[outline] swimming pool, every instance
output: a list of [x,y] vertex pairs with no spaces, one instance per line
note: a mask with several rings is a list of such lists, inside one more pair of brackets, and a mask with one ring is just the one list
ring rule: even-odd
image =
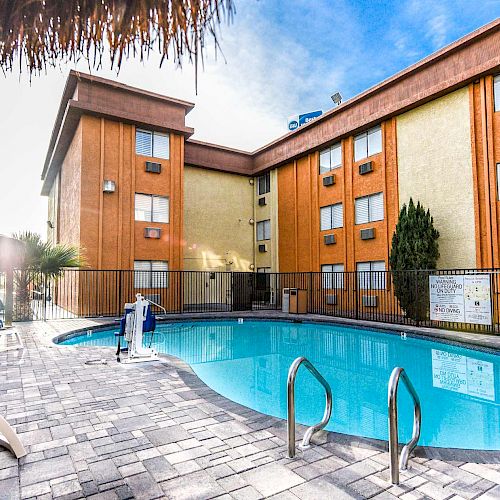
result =
[[[333,412],[327,430],[358,436],[387,440],[387,383],[392,370],[396,365],[405,368],[420,397],[422,406],[422,433],[419,445],[441,447],[486,450],[500,450],[500,356],[494,354],[418,338],[404,338],[392,333],[327,324],[245,320],[241,325],[236,321],[207,321],[160,324],[155,333],[153,345],[157,350],[184,359],[207,385],[227,398],[266,414],[286,419],[286,381],[289,366],[297,356],[306,356],[330,383],[333,395]],[[324,409],[324,390],[306,369],[300,368],[296,384],[296,414],[298,422],[310,425],[320,422]],[[62,341],[61,345],[116,346],[115,328],[81,335]],[[406,441],[411,438],[413,405],[402,384],[399,393],[400,439]]]

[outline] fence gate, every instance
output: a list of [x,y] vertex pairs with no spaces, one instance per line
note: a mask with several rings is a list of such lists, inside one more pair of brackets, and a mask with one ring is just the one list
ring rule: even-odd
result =
[[243,311],[252,310],[252,304],[254,293],[254,284],[253,273],[243,272],[232,272],[232,311]]

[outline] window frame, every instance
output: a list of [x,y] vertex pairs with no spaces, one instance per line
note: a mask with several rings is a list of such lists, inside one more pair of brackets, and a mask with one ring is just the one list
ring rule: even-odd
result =
[[[330,231],[334,229],[338,229],[343,228],[344,217],[343,202],[339,202],[320,207],[320,232],[326,231]],[[330,224],[328,228],[322,228],[322,210],[326,209],[330,209]],[[340,225],[334,225],[334,216],[333,218],[334,212],[333,207],[337,207],[335,206],[340,206],[342,211],[342,215]]]
[[494,112],[500,112],[500,74],[496,75],[493,79],[493,90]]
[[[154,158],[166,160],[170,160],[170,134],[167,132],[162,132],[140,128],[136,126],[135,145],[135,151],[136,155],[144,156]],[[138,151],[137,148],[138,141],[137,140],[137,133],[149,134],[150,138],[149,154],[144,154],[144,152]],[[167,141],[166,156],[160,156],[156,155],[155,146],[155,137],[165,137]]]
[[[143,260],[139,259],[134,261],[134,289],[164,289],[169,288],[169,262],[166,260]],[[149,264],[149,269],[136,269],[136,263]],[[166,269],[157,270],[153,269],[155,264],[162,264],[166,265]],[[165,278],[164,283],[158,284],[158,279],[164,276]],[[139,273],[147,273],[145,283],[142,281],[145,276]],[[163,273],[158,276],[154,273]],[[141,280],[138,286],[138,278]]]
[[[342,142],[337,142],[331,146],[320,151],[319,150],[318,161],[319,161],[318,165],[318,169],[319,175],[322,175],[342,167]],[[332,165],[332,151],[337,149],[341,150],[340,151],[340,161],[338,164]],[[324,156],[327,152],[329,155],[329,163],[328,167],[322,167],[321,158],[323,154]]]
[[[266,172],[266,173],[262,175],[257,177],[257,195],[259,196],[264,195],[271,192],[271,185],[270,172]],[[262,178],[264,181],[264,191],[261,191],[261,182]]]
[[[380,124],[354,136],[354,146],[353,148],[354,162],[358,162],[375,155],[382,153],[383,149],[383,143],[382,128]],[[372,151],[370,149],[370,145],[369,136],[375,134],[375,133],[380,134],[380,150]],[[361,141],[361,140],[365,141],[363,156],[357,157],[356,152],[356,141]]]
[[[271,238],[271,220],[269,219],[264,219],[266,220],[258,221],[256,224],[256,241],[269,241]],[[263,235],[262,233],[263,238],[259,238],[259,227],[263,227]],[[266,226],[268,229],[268,238],[266,238]],[[266,225],[267,222],[267,227]]]
[[[168,196],[144,193],[134,193],[134,220],[138,222],[147,222],[161,224],[169,224],[170,220],[170,197]],[[137,219],[136,204],[136,196],[146,196],[150,198],[150,202],[151,208],[150,212],[151,216],[151,220]],[[155,220],[154,199],[157,198],[166,200],[167,206],[166,221]]]
[[497,193],[497,201],[500,201],[500,162],[499,162],[497,163],[496,164],[496,175]]
[[[373,261],[364,261],[356,262],[357,284],[359,290],[383,290],[387,289],[387,269],[385,260],[375,260]],[[378,264],[383,263],[385,269],[374,269],[374,265]],[[364,270],[359,270],[359,266],[368,264],[370,269]],[[378,274],[372,274],[374,273],[380,273]],[[382,279],[379,279],[380,275]],[[363,286],[367,284],[369,286]],[[367,278],[367,272],[368,276],[368,281]]]
[[[323,290],[335,290],[344,289],[344,282],[345,268],[343,263],[338,263],[334,264],[321,264],[321,285]],[[335,270],[333,268],[341,266],[343,270]],[[328,286],[334,284],[337,286]],[[324,269],[326,268],[330,268],[330,270]]]
[[[360,225],[372,223],[377,222],[384,221],[385,217],[384,196],[384,191],[379,192],[366,195],[355,198],[354,209],[355,209],[354,220],[355,225]],[[382,218],[376,219],[372,219],[372,201],[371,201],[374,197],[382,194]],[[358,200],[363,200],[368,199],[368,220],[360,222],[358,222],[358,218],[357,216],[358,210],[357,208]]]

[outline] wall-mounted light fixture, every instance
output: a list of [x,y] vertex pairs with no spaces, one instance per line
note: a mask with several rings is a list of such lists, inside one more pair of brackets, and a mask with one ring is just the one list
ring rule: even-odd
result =
[[255,223],[254,219],[252,218],[249,219],[249,224],[252,225]]
[[252,178],[249,179],[249,184],[252,185],[254,185],[254,179]]
[[254,264],[250,264],[249,267],[250,270],[254,270],[255,269],[255,265]]
[[114,193],[116,189],[116,185],[114,181],[112,180],[104,180],[103,183],[103,192],[106,193]]
[[54,224],[49,220],[48,219],[47,224],[50,229],[53,229],[54,228]]

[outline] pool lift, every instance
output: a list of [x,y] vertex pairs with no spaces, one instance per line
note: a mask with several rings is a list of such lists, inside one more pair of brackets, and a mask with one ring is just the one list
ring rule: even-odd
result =
[[[156,324],[156,318],[151,309],[150,304],[154,305],[165,311],[163,307],[145,298],[139,293],[136,296],[136,302],[124,304],[125,313],[120,322],[120,331],[115,334],[118,338],[118,344],[116,353],[118,362],[131,363],[151,361],[155,361],[159,359],[157,350],[151,348]],[[151,339],[148,347],[143,346],[143,334],[151,331]],[[121,347],[121,341],[122,336],[127,343],[127,347]],[[122,353],[126,353],[126,357],[122,360],[120,356]]]

